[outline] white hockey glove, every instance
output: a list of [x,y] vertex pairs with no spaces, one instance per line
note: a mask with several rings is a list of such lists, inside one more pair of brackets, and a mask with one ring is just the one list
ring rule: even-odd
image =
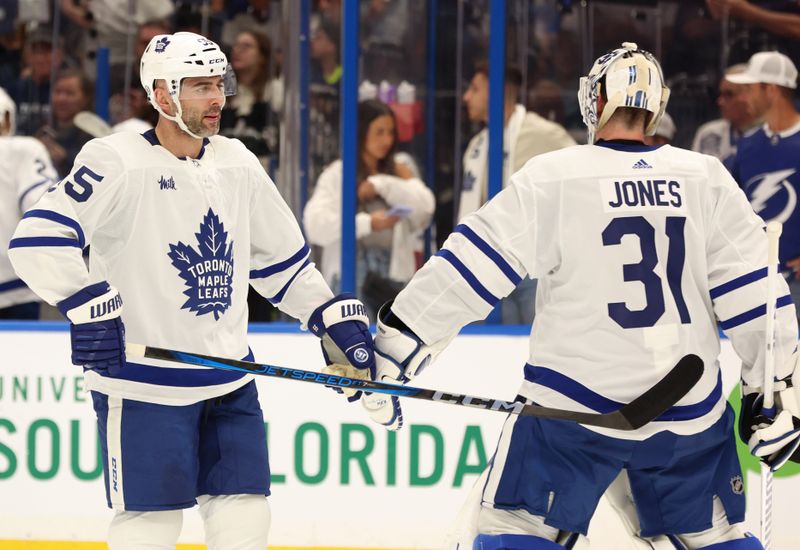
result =
[[740,413],[739,426],[740,437],[747,443],[752,454],[758,457],[775,472],[788,460],[798,461],[794,455],[800,443],[800,391],[800,371],[796,368],[799,355],[796,351],[790,359],[795,367],[792,375],[774,383],[774,398],[775,404],[772,410],[764,410],[762,406],[763,400],[762,388],[754,388],[742,383],[742,405]]
[[[375,341],[377,375],[376,381],[403,385],[418,375],[438,354],[445,346],[428,346],[391,311],[391,301],[384,304],[379,310],[377,322],[377,333]],[[362,403],[372,419],[390,430],[400,429],[403,424],[402,412],[398,397],[373,394],[362,397]]]
[[[321,346],[326,365],[321,371],[327,374],[360,379],[371,380],[375,378],[375,357],[372,337],[369,331],[369,322],[364,305],[352,295],[342,294],[319,306],[311,315],[308,322],[309,329],[321,339]],[[339,393],[344,393],[351,402],[359,399],[362,392],[350,389],[332,388]]]

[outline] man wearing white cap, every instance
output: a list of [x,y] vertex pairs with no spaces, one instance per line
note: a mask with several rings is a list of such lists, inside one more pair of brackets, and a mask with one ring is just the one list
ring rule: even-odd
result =
[[800,303],[800,210],[798,206],[798,194],[800,190],[800,116],[794,104],[798,72],[793,62],[786,56],[778,52],[758,52],[752,56],[744,73],[726,75],[726,79],[737,84],[747,84],[747,97],[751,111],[757,115],[761,115],[765,122],[761,128],[741,140],[732,170],[733,175],[747,195],[754,209],[765,221],[776,220],[782,222],[785,226],[780,243],[779,258],[785,273],[791,275],[789,283],[794,303]]
[[717,101],[720,117],[705,123],[698,128],[694,136],[691,149],[698,152],[716,157],[730,170],[735,158],[739,140],[745,135],[760,126],[761,121],[758,115],[751,112],[748,103],[747,85],[735,84],[726,79],[727,75],[738,74],[744,72],[748,66],[744,62],[727,68],[719,84]]

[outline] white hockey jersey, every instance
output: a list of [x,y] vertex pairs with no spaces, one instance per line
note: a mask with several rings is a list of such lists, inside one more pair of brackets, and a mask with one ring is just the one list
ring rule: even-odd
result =
[[[398,297],[391,309],[428,344],[445,341],[465,324],[485,317],[525,274],[539,279],[535,320],[530,339],[530,354],[520,394],[541,405],[586,412],[610,412],[637,397],[661,379],[685,354],[697,354],[705,363],[704,375],[688,395],[656,421],[634,432],[595,429],[616,437],[642,439],[662,430],[691,435],[709,427],[723,413],[726,397],[722,392],[717,321],[744,362],[743,377],[752,386],[762,386],[766,290],[766,239],[762,223],[722,164],[716,158],[668,146],[652,147],[626,142],[613,143],[577,146],[535,157],[512,177],[508,188],[454,229],[441,251],[422,268]],[[776,377],[785,377],[790,372],[787,360],[797,344],[797,322],[786,282],[778,278]]]
[[15,229],[23,215],[56,180],[57,176],[47,151],[41,142],[31,137],[9,136],[0,138],[0,309],[19,304],[39,300],[36,296],[21,279],[17,277],[8,258],[8,244]]
[[[48,191],[36,206],[40,214],[23,219],[10,243],[10,256],[17,273],[45,300],[53,305],[89,284],[105,280],[118,289],[124,302],[123,318],[128,342],[239,359],[247,357],[247,296],[249,284],[285,312],[305,322],[315,308],[332,297],[332,293],[310,261],[308,249],[295,218],[254,155],[237,140],[216,136],[206,140],[198,159],[178,158],[160,145],[153,130],[141,135],[124,132],[88,142],[78,155],[70,175]],[[164,404],[184,405],[227,393],[247,382],[251,376],[233,372],[179,366],[152,360],[128,361],[117,377],[103,376],[93,370],[85,373],[88,388],[119,397]],[[88,272],[81,253],[87,245],[91,245]]]

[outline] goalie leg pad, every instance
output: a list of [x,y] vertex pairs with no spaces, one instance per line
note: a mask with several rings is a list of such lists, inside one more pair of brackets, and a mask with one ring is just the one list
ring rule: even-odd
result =
[[271,514],[267,498],[263,495],[241,494],[237,495],[219,495],[215,496],[203,495],[198,497],[199,510],[204,522],[207,550],[264,550],[267,546],[267,542],[271,518]]
[[[717,550],[729,550],[728,544],[733,544],[732,549],[739,550],[738,544],[745,544],[742,549],[761,548],[760,543],[754,547],[747,544],[754,544],[750,540],[752,536],[743,532],[739,523],[730,523],[727,516],[726,511],[720,499],[715,496],[712,502],[712,526],[702,531],[668,536],[674,543],[676,548],[712,549]],[[748,541],[743,543],[739,541]]]
[[109,550],[135,550],[143,548],[154,550],[174,550],[182,527],[182,510],[168,510],[164,511],[142,512],[116,511],[110,525],[108,535],[108,544]]
[[640,537],[640,527],[637,510],[633,498],[627,473],[624,469],[608,488],[604,497],[610,508],[616,513],[617,517],[630,538],[630,546],[639,549],[644,548],[648,550],[685,550],[684,546],[676,540],[671,540],[673,536],[661,535],[644,538]]
[[540,537],[529,535],[512,534],[494,535],[489,535],[479,534],[476,538],[473,545],[473,550],[565,550],[564,546]]
[[747,536],[746,538],[730,541],[723,542],[700,548],[697,550],[764,550],[764,548],[758,539],[753,536]]

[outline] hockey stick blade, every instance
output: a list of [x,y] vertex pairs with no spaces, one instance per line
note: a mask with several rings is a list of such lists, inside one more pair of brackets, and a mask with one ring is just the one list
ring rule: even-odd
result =
[[657,383],[643,394],[618,410],[608,413],[588,413],[557,409],[519,402],[494,399],[345,377],[298,369],[184,352],[129,343],[125,346],[128,357],[140,357],[184,364],[308,382],[328,386],[352,389],[446,403],[527,416],[564,420],[595,426],[621,430],[635,430],[656,419],[688,393],[700,378],[703,371],[703,361],[695,355],[686,355]]

